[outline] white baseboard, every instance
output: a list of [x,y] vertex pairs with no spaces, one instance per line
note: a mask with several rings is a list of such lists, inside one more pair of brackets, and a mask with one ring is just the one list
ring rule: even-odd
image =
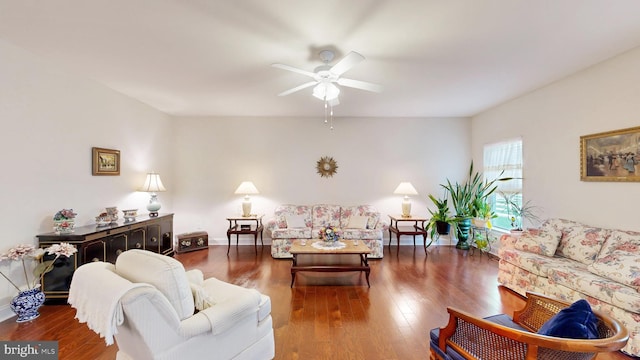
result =
[[[441,236],[438,240],[433,242],[432,245],[456,245],[457,240],[448,236]],[[228,246],[228,242],[227,238],[217,238],[209,237],[209,242],[207,243],[211,246],[220,245]],[[253,237],[245,235],[240,237],[238,244],[241,245],[254,245]],[[408,236],[402,236],[400,240],[400,246],[413,246],[413,239]],[[423,246],[423,236],[416,236],[416,246]],[[271,238],[264,238],[264,246],[271,246]],[[389,243],[389,238],[384,238],[383,243],[386,247]],[[397,245],[395,235],[392,240],[392,247]],[[234,235],[231,240],[231,245],[235,245],[236,240]],[[428,244],[431,240],[430,238],[426,240]],[[260,238],[258,238],[258,244],[260,244]]]
[[0,322],[4,321],[16,316],[16,314],[11,310],[10,305],[7,303],[0,306]]

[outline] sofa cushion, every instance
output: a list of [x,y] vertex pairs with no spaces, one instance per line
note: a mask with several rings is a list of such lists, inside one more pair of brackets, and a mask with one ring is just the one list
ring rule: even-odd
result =
[[274,229],[271,235],[272,239],[288,239],[303,238],[308,239],[312,238],[312,228],[292,228],[290,229]]
[[304,205],[297,205],[285,204],[276,207],[274,211],[276,227],[282,229],[287,229],[287,224],[286,215],[301,215],[305,217],[305,222],[307,223],[307,227],[311,227],[311,207]]
[[611,254],[612,252],[620,250],[631,252],[640,253],[640,232],[628,231],[615,230],[611,230],[609,237],[607,239],[603,245],[601,250],[598,256],[598,258],[607,256]]
[[548,271],[548,278],[551,283],[571,289],[585,295],[595,301],[611,304],[631,312],[640,313],[640,293],[635,289],[591,272],[587,269],[567,268],[553,268]]
[[349,219],[347,224],[344,229],[367,229],[367,226],[369,217],[367,216],[358,216],[352,215]]
[[376,239],[382,239],[382,230],[378,229],[342,229],[342,238],[346,240],[355,240]]
[[550,270],[556,268],[564,268],[568,269],[579,268],[586,270],[586,266],[569,259],[558,257],[550,257],[521,250],[504,248],[499,248],[499,256],[502,261],[510,263],[518,267],[534,274],[538,276],[547,277]]
[[554,228],[547,228],[536,232],[535,234],[530,232],[524,232],[514,243],[514,249],[526,251],[533,253],[552,257],[555,253],[562,235],[560,231]]
[[542,224],[541,229],[543,230],[554,229],[562,232],[562,236],[555,254],[587,264],[593,263],[604,242],[609,235],[609,230],[595,227],[590,227],[574,221],[562,219],[549,219]]
[[595,274],[632,287],[640,291],[640,256],[637,251],[633,252],[622,250],[616,250],[603,257],[599,257],[594,263],[589,266],[589,270]]
[[182,264],[175,259],[168,256],[162,255],[145,250],[132,249],[122,253],[117,257],[115,267],[116,273],[126,279],[132,282],[149,284],[157,288],[167,299],[176,311],[179,318],[183,320],[193,315],[195,310],[195,305],[189,279]]
[[308,227],[305,220],[306,217],[303,215],[295,215],[287,214],[285,217],[287,225],[286,227],[290,229],[293,228],[304,228]]
[[632,287],[640,292],[640,255],[640,233],[629,231],[612,230],[609,237],[604,244],[595,262],[589,268],[593,273]]
[[568,307],[563,309],[544,323],[538,331],[538,334],[556,337],[576,339],[595,339],[599,338],[597,326],[598,320],[587,301],[582,299],[575,302]]
[[380,214],[373,206],[369,205],[358,205],[356,206],[347,206],[342,208],[341,217],[341,224],[345,224],[341,227],[346,227],[351,216],[368,216],[367,229],[375,229],[378,225],[380,218]]
[[332,205],[321,204],[317,205],[314,205],[312,209],[312,228],[320,228],[330,226],[336,227],[336,228],[340,227],[341,213],[341,206],[337,205]]

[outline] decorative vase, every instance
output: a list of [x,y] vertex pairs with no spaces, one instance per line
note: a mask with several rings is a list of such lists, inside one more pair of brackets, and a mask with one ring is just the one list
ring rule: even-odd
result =
[[323,240],[323,245],[326,247],[331,247],[333,246],[335,242],[334,239],[324,237],[326,238],[321,239]]
[[11,309],[18,315],[16,322],[20,323],[32,320],[40,316],[38,309],[44,302],[45,296],[39,287],[23,291],[20,291],[18,295],[11,300],[10,305]]
[[472,222],[471,223],[471,218],[467,217],[468,218],[463,218],[459,219],[456,226],[457,230],[456,234],[458,239],[456,246],[456,248],[464,250],[469,250],[470,246],[468,242],[469,234]]
[[74,219],[63,219],[61,220],[54,220],[54,230],[56,234],[61,234],[72,233],[74,230],[75,223]]

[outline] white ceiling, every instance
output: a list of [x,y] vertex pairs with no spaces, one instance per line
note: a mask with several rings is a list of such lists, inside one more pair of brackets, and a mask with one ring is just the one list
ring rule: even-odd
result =
[[271,63],[281,63],[310,70],[321,64],[317,52],[329,46],[341,52],[339,57],[354,49],[367,58],[343,76],[384,85],[381,95],[343,87],[335,116],[432,117],[470,116],[640,45],[640,0],[353,0],[234,0],[0,0],[0,39],[21,47],[71,72],[93,79],[169,114],[213,116],[320,116],[323,102],[312,97],[310,88],[285,97],[276,97],[278,93],[308,81],[306,76],[270,67]]

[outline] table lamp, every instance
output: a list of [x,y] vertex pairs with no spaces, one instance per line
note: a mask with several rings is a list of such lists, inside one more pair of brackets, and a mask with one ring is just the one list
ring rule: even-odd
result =
[[401,182],[395,190],[394,194],[404,195],[404,199],[402,205],[402,217],[411,217],[411,203],[408,195],[416,195],[418,194],[416,190],[410,182]]
[[146,207],[149,212],[149,217],[158,217],[158,210],[162,207],[158,200],[156,192],[167,191],[163,185],[159,174],[152,172],[147,174],[145,182],[140,191],[149,192],[150,194],[150,198],[149,202]]
[[251,217],[251,212],[252,205],[249,194],[257,194],[259,193],[257,189],[254,184],[250,181],[243,181],[235,191],[235,194],[244,194],[245,196],[242,205],[243,217]]

